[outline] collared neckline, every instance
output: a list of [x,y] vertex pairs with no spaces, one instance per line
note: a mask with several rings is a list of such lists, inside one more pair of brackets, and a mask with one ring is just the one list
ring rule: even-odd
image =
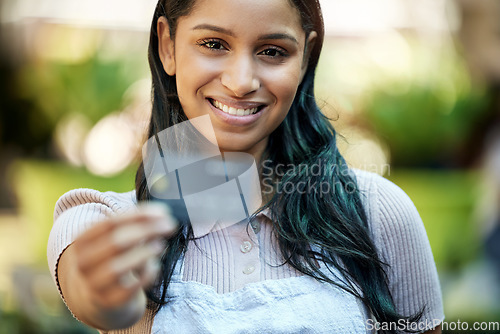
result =
[[[217,230],[227,228],[231,226],[239,223],[242,222],[241,220],[240,222],[236,222],[231,224],[226,224],[222,226],[216,226],[219,225],[215,222],[214,222],[210,224],[198,225],[192,225],[193,233],[193,234],[195,238],[200,238],[205,236],[210,233],[211,233]],[[267,208],[263,210],[258,214],[257,213],[257,217],[262,216],[267,217],[265,218],[271,219],[271,213],[269,208]]]

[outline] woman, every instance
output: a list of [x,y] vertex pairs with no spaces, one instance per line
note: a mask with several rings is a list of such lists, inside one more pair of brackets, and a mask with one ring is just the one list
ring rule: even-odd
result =
[[[173,218],[159,206],[148,206],[132,212],[138,202],[151,200],[143,165],[137,172],[135,193],[101,193],[94,190],[75,190],[63,196],[56,205],[55,222],[49,242],[49,264],[65,301],[75,317],[93,327],[114,333],[303,333],[352,333],[404,331],[438,333],[443,316],[439,283],[429,244],[421,221],[415,208],[404,192],[388,181],[373,174],[349,169],[336,147],[335,132],[316,104],[314,96],[314,76],[324,38],[324,30],[319,2],[314,0],[163,0],[158,4],[152,24],[149,57],[153,80],[153,110],[149,130],[149,137],[182,122],[209,115],[221,152],[248,152],[259,162],[262,184],[272,180],[272,193],[262,193],[266,203],[252,218],[220,230],[200,232],[194,224],[187,229],[178,229]],[[302,191],[283,191],[290,185],[308,184]],[[308,172],[315,165],[324,166],[316,173]],[[161,267],[155,261],[161,252]],[[264,175],[264,168],[274,172]]]

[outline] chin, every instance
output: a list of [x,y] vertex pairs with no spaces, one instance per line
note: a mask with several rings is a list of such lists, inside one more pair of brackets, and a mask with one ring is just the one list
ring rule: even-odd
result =
[[217,129],[215,133],[218,145],[221,151],[234,152],[244,152],[249,153],[253,155],[258,155],[263,152],[267,144],[267,136],[257,135],[253,133],[245,133],[247,134],[239,133],[217,132]]
[[245,152],[249,151],[252,147],[252,145],[245,145],[245,143],[240,143],[233,141],[218,141],[218,145],[220,150],[222,151],[241,152]]

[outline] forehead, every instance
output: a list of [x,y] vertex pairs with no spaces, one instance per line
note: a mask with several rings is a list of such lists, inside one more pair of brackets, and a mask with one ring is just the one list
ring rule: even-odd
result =
[[193,8],[188,15],[179,19],[179,24],[193,25],[210,23],[218,25],[230,30],[251,33],[272,33],[278,30],[297,35],[304,34],[302,27],[300,13],[292,4],[291,0],[196,0]]

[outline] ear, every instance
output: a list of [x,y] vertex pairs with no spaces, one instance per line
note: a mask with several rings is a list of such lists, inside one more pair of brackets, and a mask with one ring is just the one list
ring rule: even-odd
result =
[[304,56],[302,64],[301,75],[300,81],[301,83],[306,73],[308,68],[309,60],[311,53],[314,48],[315,43],[317,38],[317,33],[313,30],[309,35],[306,41],[305,47]]
[[175,75],[176,71],[175,61],[174,46],[174,42],[170,35],[170,31],[167,19],[163,16],[158,19],[157,23],[158,41],[158,49],[160,59],[163,65],[163,67],[166,73],[171,76]]

